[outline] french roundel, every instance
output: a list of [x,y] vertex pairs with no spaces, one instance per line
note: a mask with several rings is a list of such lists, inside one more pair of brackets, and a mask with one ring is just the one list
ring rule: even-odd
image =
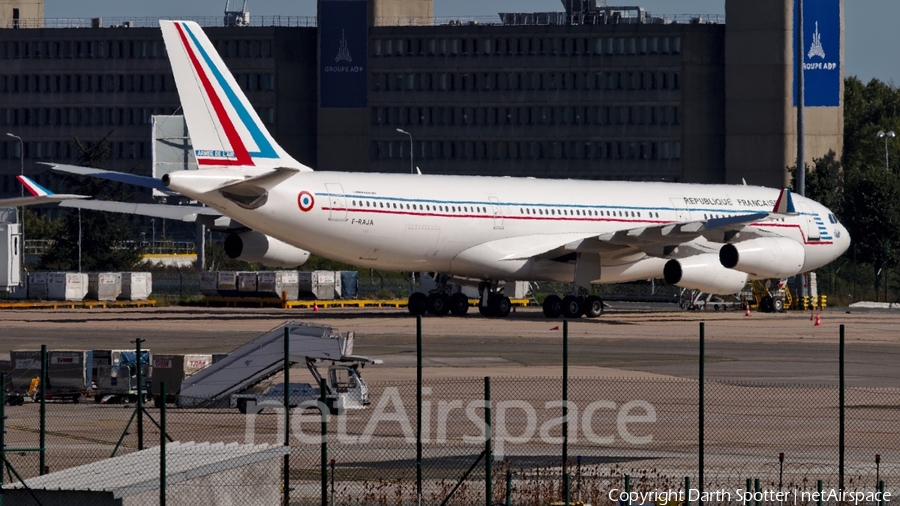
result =
[[301,191],[298,196],[298,205],[301,211],[306,212],[310,211],[314,206],[315,201],[313,195],[307,191]]

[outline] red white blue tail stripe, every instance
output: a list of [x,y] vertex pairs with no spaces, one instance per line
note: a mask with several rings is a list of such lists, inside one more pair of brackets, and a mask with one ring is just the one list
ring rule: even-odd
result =
[[160,21],[163,34],[198,165],[208,167],[283,167],[309,170],[286,153],[273,139],[208,38],[195,22],[184,21]]
[[21,176],[16,176],[16,178],[32,196],[36,197],[40,197],[54,195],[53,192],[43,187],[34,181],[27,177],[19,175]]

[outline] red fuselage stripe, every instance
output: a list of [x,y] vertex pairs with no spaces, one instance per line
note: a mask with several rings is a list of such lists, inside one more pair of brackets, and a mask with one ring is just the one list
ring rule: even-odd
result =
[[224,107],[191,47],[180,23],[174,23],[191,62],[202,83],[205,92],[208,97],[223,128],[227,138],[235,154],[235,160],[221,160],[199,159],[197,164],[204,165],[223,165],[254,166],[253,162],[237,131],[230,119]]

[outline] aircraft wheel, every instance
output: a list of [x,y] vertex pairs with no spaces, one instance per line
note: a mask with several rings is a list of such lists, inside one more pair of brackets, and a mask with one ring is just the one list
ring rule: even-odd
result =
[[565,297],[562,301],[562,314],[565,318],[572,319],[579,318],[582,314],[583,310],[582,305],[582,300],[578,297],[570,295]]
[[465,294],[461,293],[456,293],[450,296],[449,305],[451,313],[456,316],[463,316],[468,312],[469,308],[469,303],[468,298]]
[[543,312],[546,317],[551,318],[558,318],[562,313],[562,302],[560,298],[556,295],[551,295],[545,298],[543,305]]
[[408,303],[408,309],[410,313],[415,316],[423,315],[427,312],[428,306],[428,297],[423,293],[419,292],[415,292],[409,296]]
[[592,318],[601,317],[603,310],[603,302],[601,298],[596,296],[590,296],[585,299],[584,310],[585,316]]
[[772,307],[775,312],[784,312],[784,302],[782,298],[774,298],[772,302]]
[[441,293],[436,293],[428,296],[427,299],[427,310],[428,312],[437,316],[444,316],[450,312],[450,301],[448,295]]
[[489,304],[492,308],[495,316],[504,317],[508,316],[511,310],[511,303],[509,298],[503,295],[499,295],[495,297],[492,297]]
[[493,306],[489,304],[488,306],[480,305],[479,306],[479,311],[482,316],[487,317],[491,317],[495,316],[493,308]]

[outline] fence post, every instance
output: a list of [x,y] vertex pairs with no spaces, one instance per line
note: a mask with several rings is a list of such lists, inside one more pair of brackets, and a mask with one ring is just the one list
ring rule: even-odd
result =
[[568,473],[566,473],[564,483],[565,490],[564,491],[565,502],[565,506],[571,506],[571,475]]
[[564,479],[567,476],[568,472],[567,463],[568,465],[568,364],[569,353],[568,350],[568,320],[563,320],[563,367],[562,390],[562,399],[563,403],[562,410],[563,419],[562,426],[562,473]]
[[47,349],[47,345],[41,345],[41,368],[38,393],[40,396],[40,422],[39,443],[40,449],[39,456],[39,474],[43,476],[46,472],[46,387],[48,375],[47,369],[48,365]]
[[484,377],[484,384],[485,410],[485,488],[486,495],[485,500],[485,506],[492,506],[493,502],[492,485],[492,464],[493,460],[492,447],[491,403],[490,377]]
[[511,483],[512,479],[512,473],[511,469],[507,468],[506,475],[506,483],[505,506],[511,506],[511,497],[512,487]]
[[818,493],[817,506],[823,506],[823,501],[822,497],[823,489],[823,482],[820,478],[820,480],[817,480],[817,491]]
[[284,389],[283,400],[285,412],[284,424],[284,434],[283,445],[288,447],[288,453],[283,456],[283,472],[282,495],[282,502],[283,506],[288,506],[290,499],[290,471],[289,467],[290,457],[290,437],[289,433],[290,429],[290,375],[290,329],[286,325],[284,328],[283,351]]
[[690,498],[690,478],[685,476],[684,483],[685,497],[684,506],[689,506],[691,505]]
[[698,423],[698,438],[699,442],[698,461],[698,485],[701,493],[699,503],[702,506],[702,493],[704,486],[704,437],[705,415],[705,322],[699,322],[699,390]]
[[761,485],[760,480],[761,479],[757,478],[754,481],[754,486],[756,494],[754,498],[754,502],[755,506],[760,506],[761,496]]
[[6,373],[0,372],[0,506],[3,504],[3,494],[4,476],[6,463],[5,454],[5,423],[6,385]]
[[417,320],[416,324],[417,332],[417,342],[416,346],[417,362],[416,394],[417,406],[416,452],[417,450],[416,463],[416,490],[417,504],[421,506],[422,502],[422,410],[423,394],[422,361],[423,357],[422,342],[422,316],[417,314]]
[[625,485],[624,485],[627,496],[626,502],[625,506],[631,506],[630,500],[631,484],[631,476],[626,474],[625,477]]
[[160,451],[159,474],[160,483],[159,496],[160,506],[166,506],[166,443],[166,404],[167,390],[165,382],[161,382],[160,389],[160,393],[162,401],[160,408]]
[[142,356],[141,345],[142,339],[136,337],[135,341],[136,347],[136,366],[137,396],[137,405],[136,409],[137,415],[138,449],[143,451],[144,447],[143,435],[144,437],[143,424],[143,382],[141,362]]
[[784,453],[782,452],[780,453],[779,454],[779,480],[778,489],[780,493],[782,491],[783,483],[783,473]]
[[327,439],[327,420],[330,410],[327,406],[326,401],[327,383],[325,377],[320,380],[320,403],[321,425],[321,466],[320,470],[321,478],[321,506],[328,506],[328,462]]
[[882,479],[879,482],[879,489],[880,495],[879,502],[879,506],[884,506],[885,504],[885,483]]
[[839,344],[839,490],[844,491],[845,453],[845,325],[841,324],[839,328],[840,335]]

